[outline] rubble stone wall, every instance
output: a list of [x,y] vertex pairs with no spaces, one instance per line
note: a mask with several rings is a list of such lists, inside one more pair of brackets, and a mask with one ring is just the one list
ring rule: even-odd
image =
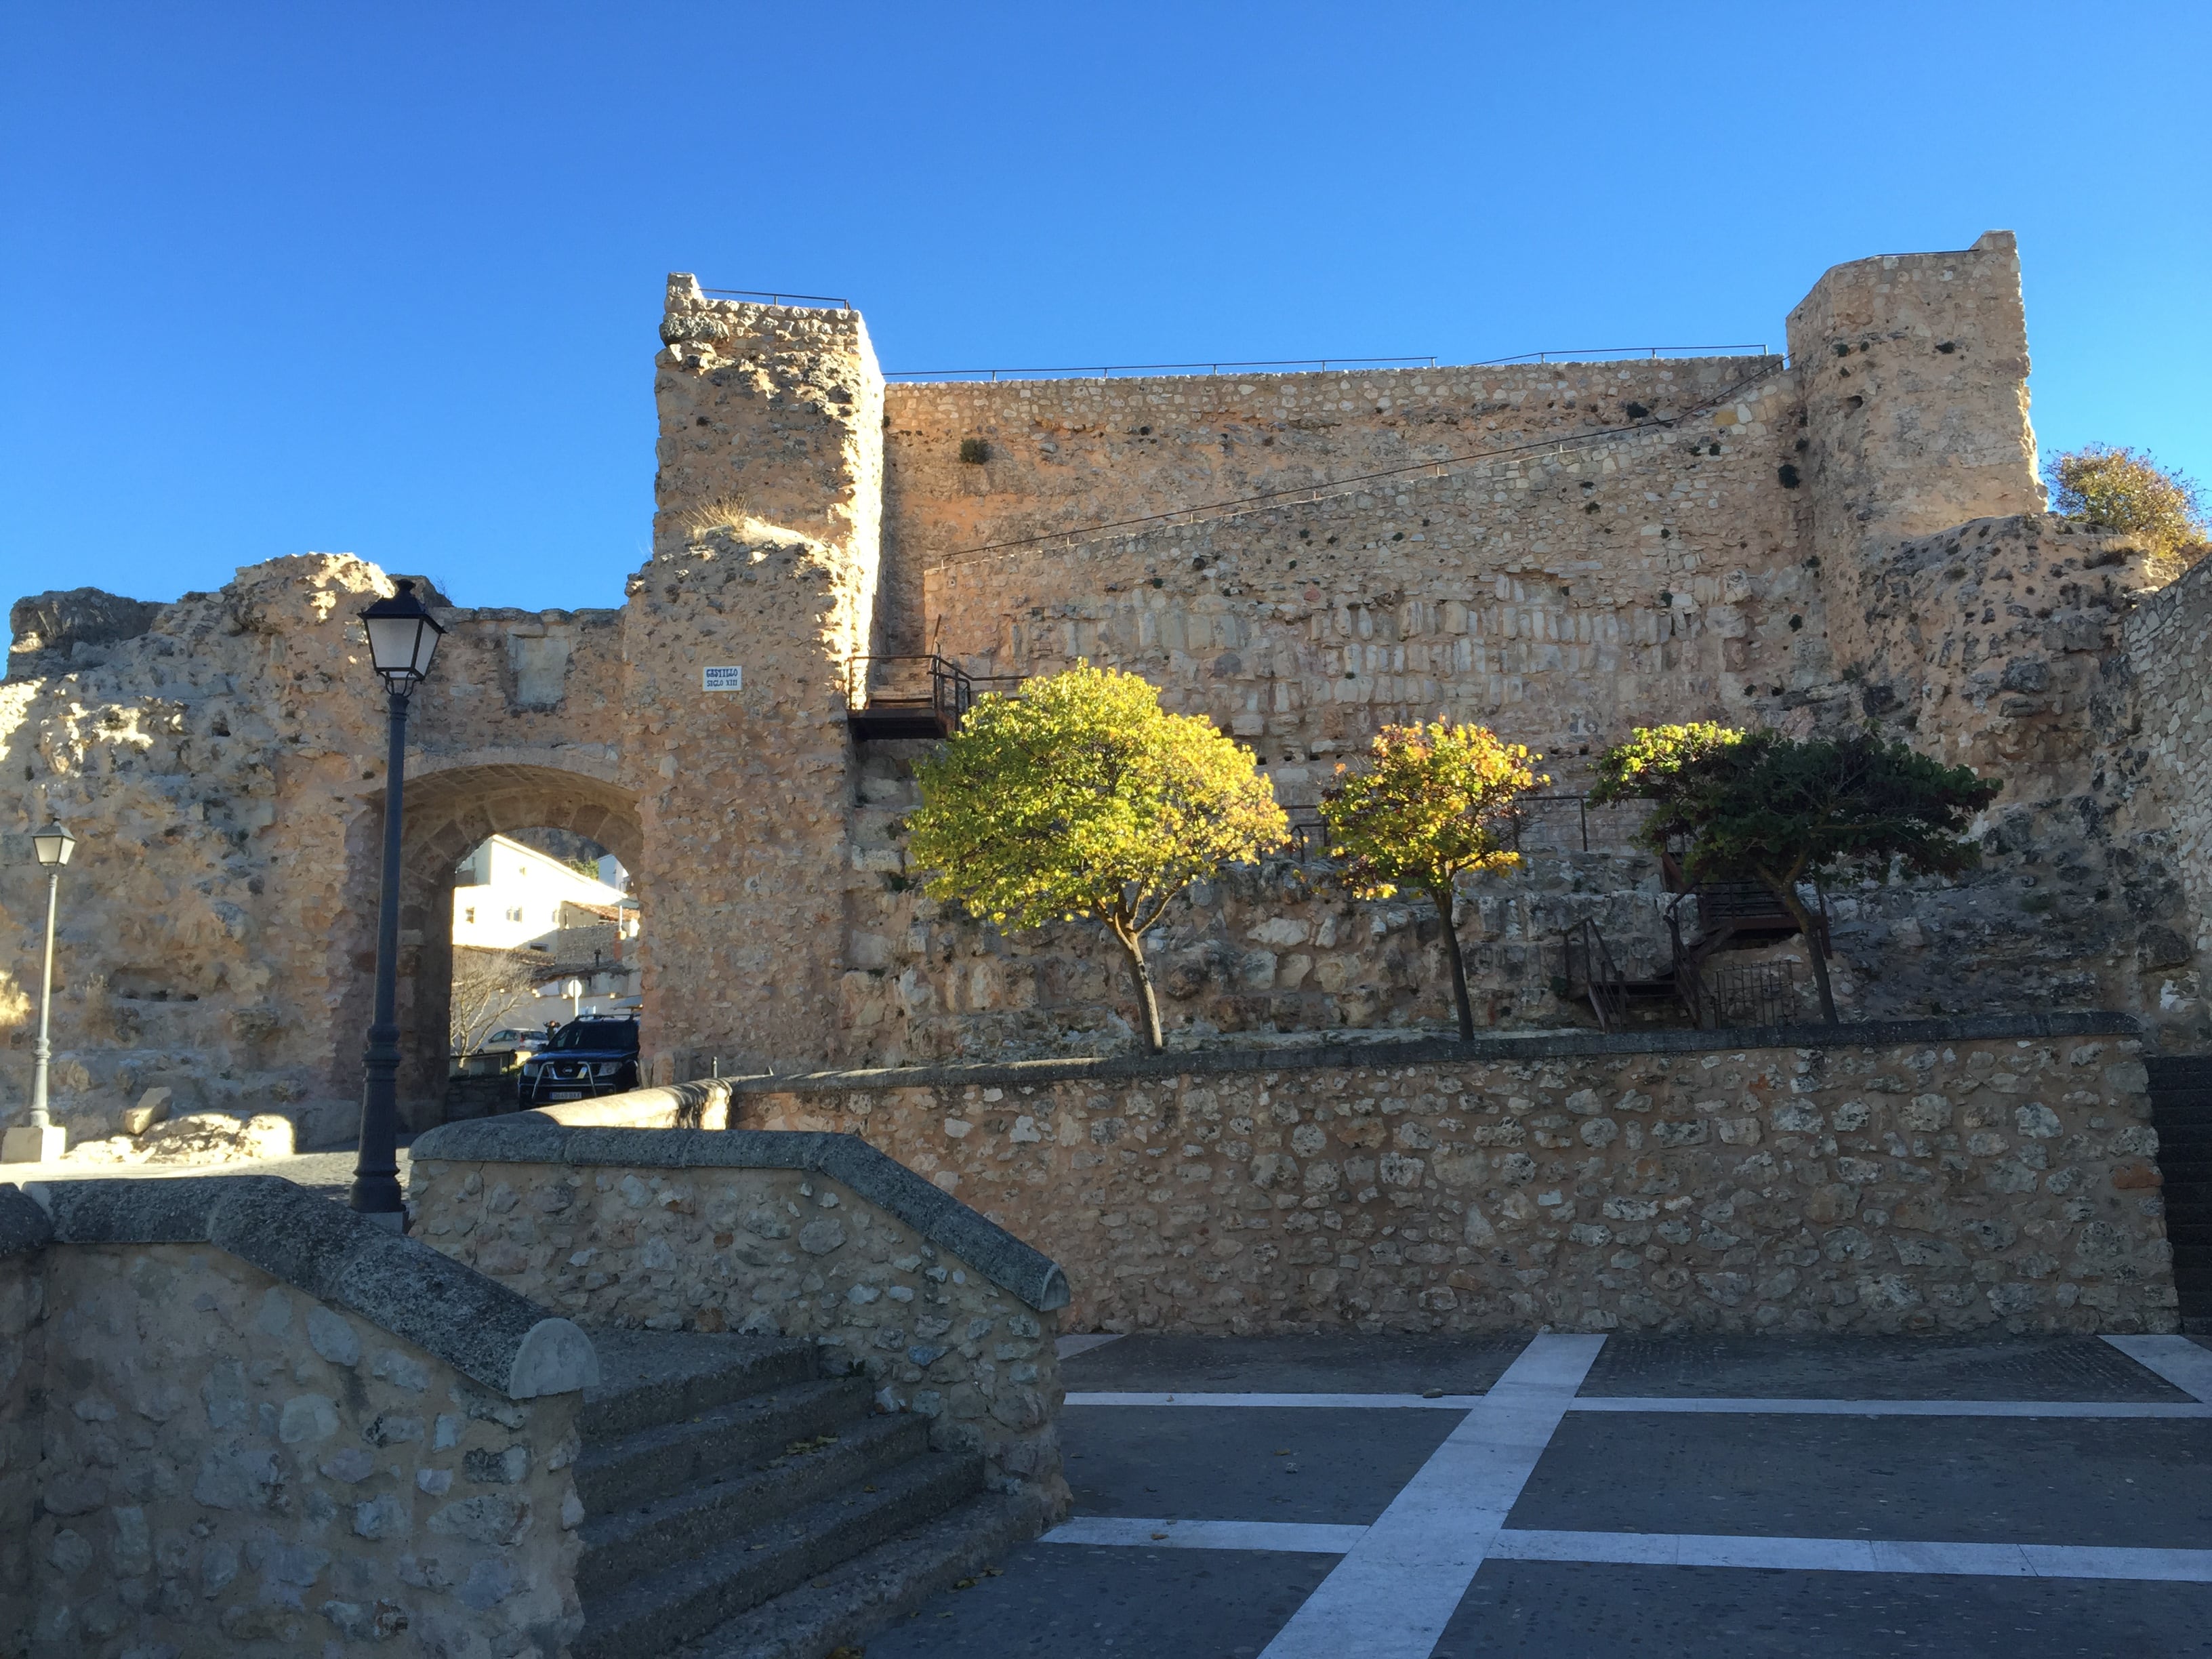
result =
[[2087,1015],[2045,1025],[2065,1036],[1990,1036],[2003,1022],[1877,1028],[1868,1042],[1802,1028],[1778,1042],[1718,1048],[1707,1032],[1669,1042],[1591,1037],[1378,1051],[930,1070],[741,1086],[737,1115],[744,1126],[854,1133],[1051,1254],[1069,1273],[1069,1329],[1237,1332],[1526,1328],[1674,1331],[2172,1330],[2177,1318],[2139,1042]]
[[[0,1398],[0,1502],[7,1504],[0,1594],[11,1610],[0,1651],[55,1659],[205,1651],[368,1653],[394,1639],[430,1653],[563,1655],[582,1624],[574,1583],[582,1509],[574,1489],[577,1408],[597,1366],[583,1334],[436,1255],[281,1182],[261,1179],[60,1183],[44,1188],[0,1188],[0,1313],[9,1338],[0,1360],[12,1375]],[[427,1302],[456,1311],[450,1326],[422,1310]]]
[[[532,1300],[595,1326],[773,1334],[815,1340],[835,1373],[866,1372],[884,1410],[912,1410],[932,1419],[931,1443],[941,1449],[981,1451],[995,1490],[1032,1493],[1054,1517],[1067,1507],[1055,1425],[1061,1401],[1054,1346],[1066,1283],[1050,1261],[942,1199],[940,1193],[860,1148],[775,1146],[750,1157],[749,1145],[825,1139],[675,1129],[563,1128],[515,1121],[446,1126],[416,1143],[409,1199],[413,1234]],[[945,1210],[966,1224],[965,1249],[954,1248]]]
[[2203,980],[2212,962],[2212,559],[2202,559],[2177,580],[2138,605],[2125,623],[2126,653],[2136,678],[2136,709],[2130,735],[2143,760],[2145,787],[2134,798],[2142,833],[2165,850],[2178,877],[2185,907],[2162,924],[2167,933],[2145,938],[2142,965],[2158,977],[2156,1005],[2163,1012],[2194,1008],[2198,1018],[2191,1036],[2200,1042],[2212,1038],[2212,1021],[2203,1018]]
[[576,1394],[518,1402],[479,1388],[424,1351],[304,1296],[222,1251],[172,1245],[56,1248],[44,1268],[52,1319],[40,1514],[27,1540],[37,1575],[33,1652],[53,1656],[274,1644],[283,1650],[368,1654],[397,1636],[434,1650],[562,1652],[581,1622],[573,1585],[581,1506],[574,1494]]

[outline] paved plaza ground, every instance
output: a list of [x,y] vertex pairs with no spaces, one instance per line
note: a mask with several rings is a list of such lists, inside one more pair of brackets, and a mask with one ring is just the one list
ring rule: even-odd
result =
[[2212,1656],[2212,1348],[2191,1338],[1653,1339],[1549,1334],[1503,1339],[1366,1337],[1063,1339],[1064,1438],[1076,1508],[1068,1523],[866,1643],[868,1659],[1123,1655],[1154,1659],[1470,1659],[1479,1655],[1700,1659],[1705,1656]]

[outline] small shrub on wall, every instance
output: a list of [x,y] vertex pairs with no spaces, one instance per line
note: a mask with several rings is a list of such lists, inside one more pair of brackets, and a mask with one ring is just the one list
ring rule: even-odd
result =
[[2181,472],[2160,466],[2149,454],[2128,448],[2094,444],[2051,457],[2045,469],[2054,512],[2084,520],[2093,527],[2140,535],[2158,554],[2170,555],[2194,546],[2201,556],[2212,524],[2208,522],[2200,487]]

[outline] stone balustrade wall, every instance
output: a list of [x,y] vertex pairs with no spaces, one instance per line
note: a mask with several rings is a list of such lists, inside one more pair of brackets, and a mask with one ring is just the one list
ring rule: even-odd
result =
[[1066,1283],[1051,1261],[866,1146],[836,1137],[763,1135],[675,1128],[567,1127],[524,1115],[447,1126],[418,1139],[412,1151],[410,1201],[416,1236],[523,1295],[593,1326],[775,1334],[816,1340],[834,1375],[863,1371],[878,1385],[878,1404],[929,1416],[933,1446],[983,1453],[994,1490],[1034,1495],[1045,1516],[1063,1513],[1067,1501],[1055,1426],[1061,1400],[1054,1344]]

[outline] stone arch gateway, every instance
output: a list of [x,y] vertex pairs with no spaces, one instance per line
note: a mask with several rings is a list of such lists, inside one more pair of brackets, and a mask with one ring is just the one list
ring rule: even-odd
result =
[[[407,779],[404,808],[398,1001],[404,1056],[399,1084],[403,1122],[417,1130],[443,1121],[452,969],[450,920],[456,863],[488,836],[539,826],[572,830],[607,848],[633,872],[647,868],[643,832],[634,793],[607,776],[525,760],[464,758]],[[350,963],[374,959],[374,904],[381,868],[381,794],[358,815],[348,835],[349,885],[362,902],[346,907],[349,927],[337,947]],[[356,974],[338,1022],[340,1029],[367,1029],[371,989],[364,975]],[[645,902],[642,874],[637,890]]]

